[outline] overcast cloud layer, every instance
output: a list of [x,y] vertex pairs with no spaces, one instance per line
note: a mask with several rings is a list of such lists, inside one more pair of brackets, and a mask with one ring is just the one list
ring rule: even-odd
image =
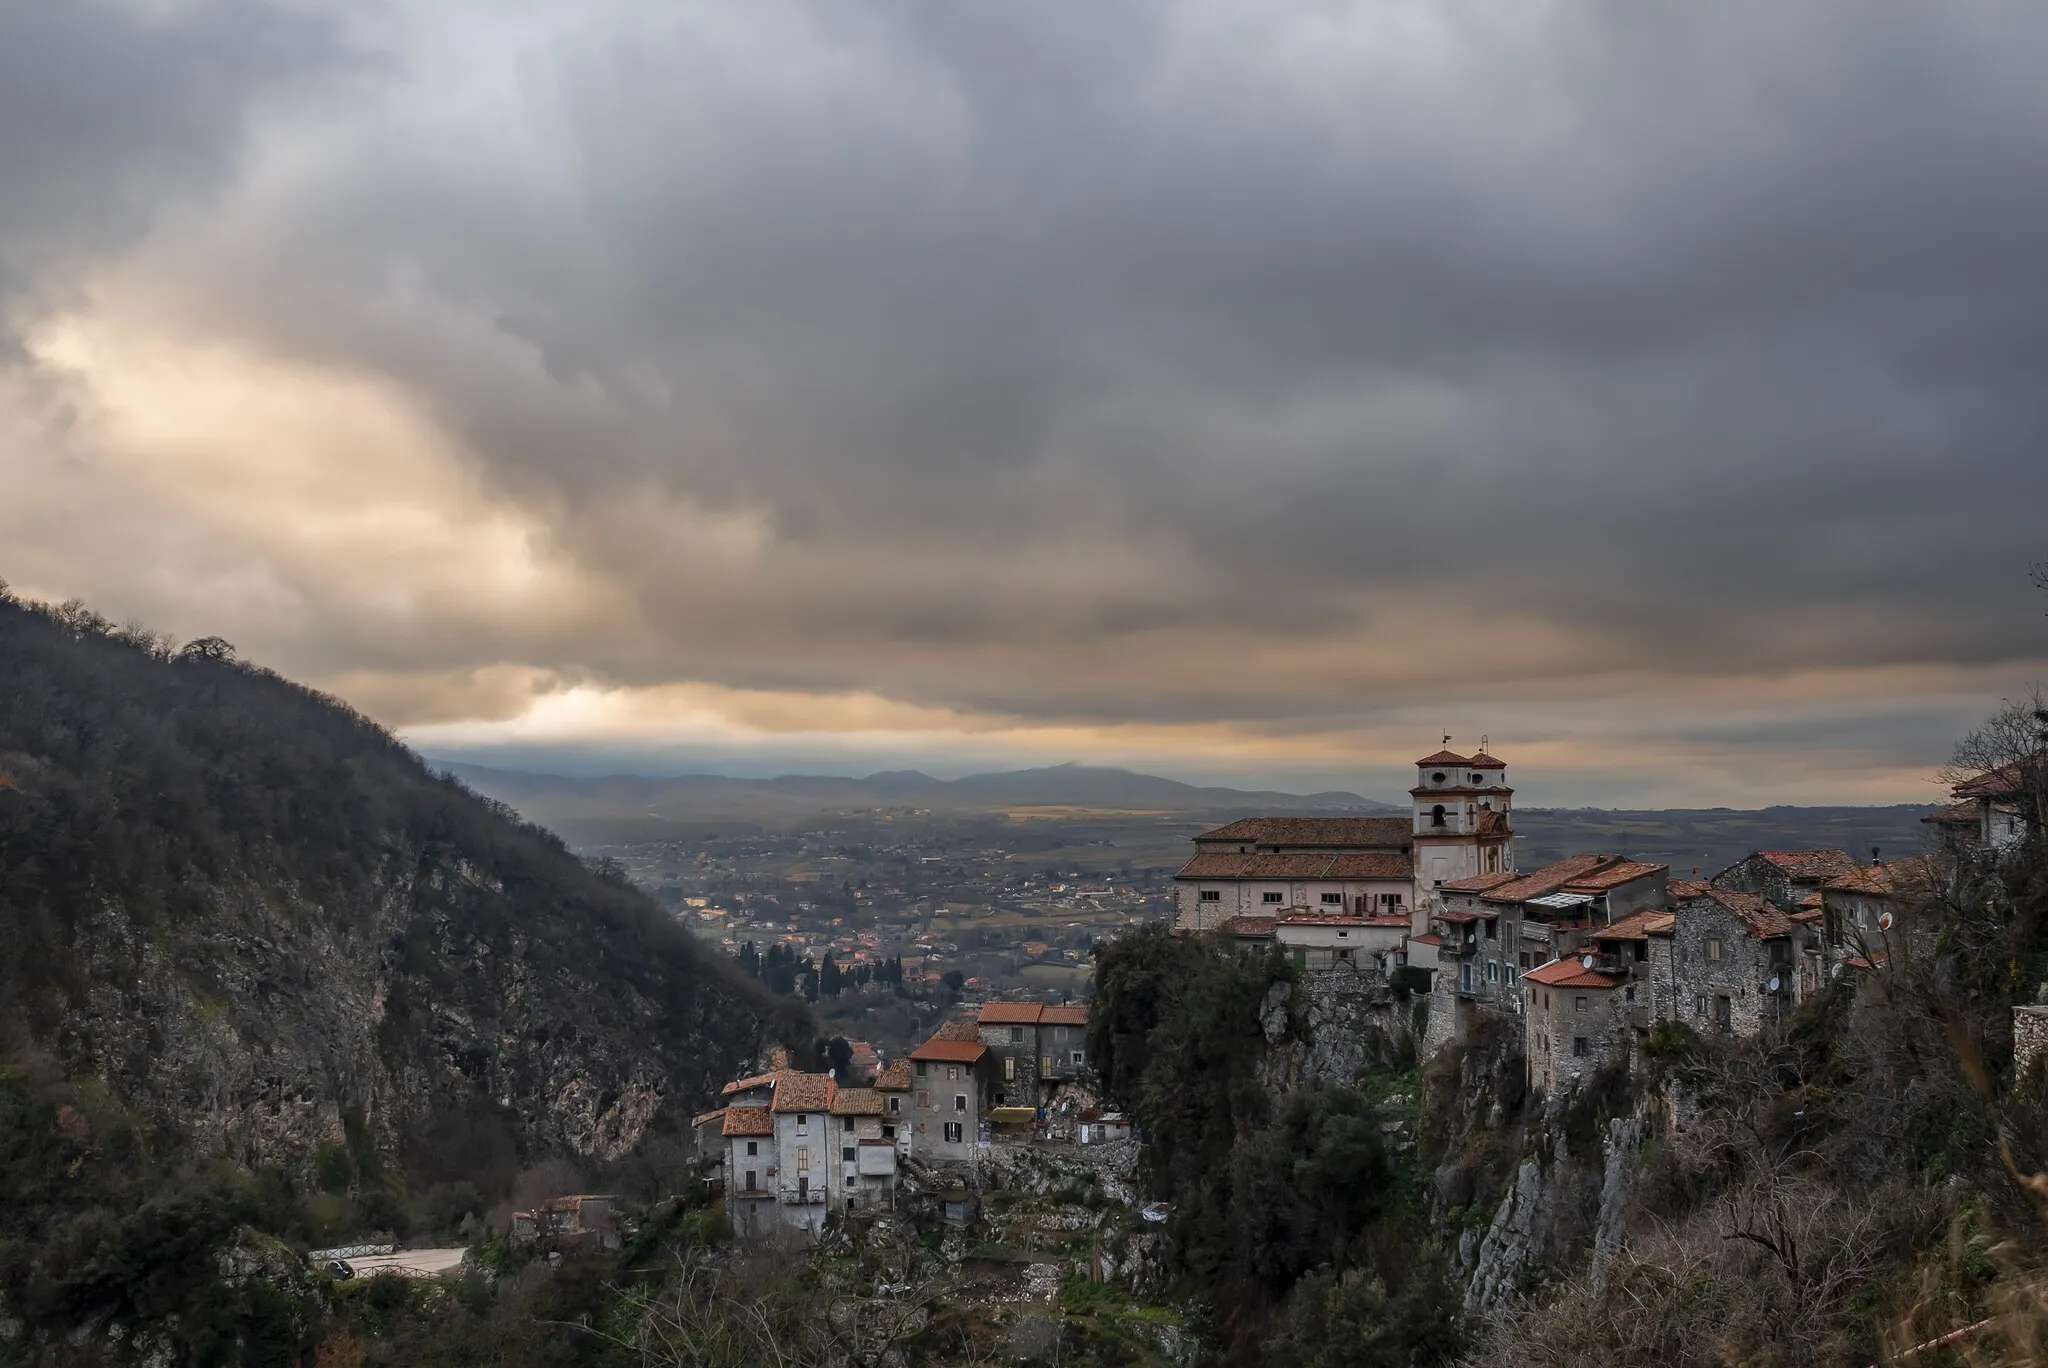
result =
[[2026,567],[2048,553],[2048,8],[2036,3],[1481,4],[1122,0],[1064,6],[764,0],[694,4],[270,5],[160,2],[0,6],[0,570],[18,589],[237,643],[245,654],[334,689],[436,750],[494,758],[580,749],[648,767],[718,761],[950,767],[1083,758],[1206,777],[1379,786],[1447,729],[1522,761],[1531,798],[1573,802],[1915,800],[1954,730],[2044,669],[2048,635]]

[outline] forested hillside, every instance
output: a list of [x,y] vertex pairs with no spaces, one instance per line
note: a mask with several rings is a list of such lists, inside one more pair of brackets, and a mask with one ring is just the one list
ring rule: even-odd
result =
[[[586,867],[552,836],[428,769],[384,731],[337,702],[238,661],[226,642],[173,643],[112,626],[83,608],[31,605],[0,594],[0,1110],[0,1283],[46,1290],[27,1304],[30,1325],[88,1322],[147,1292],[150,1258],[189,1259],[258,1206],[303,1241],[452,1223],[504,1198],[518,1174],[550,1162],[565,1172],[619,1178],[621,1161],[651,1162],[699,1103],[774,1038],[805,1044],[807,1021],[695,943],[625,882]],[[147,1236],[117,1224],[140,1201],[191,1184],[241,1195],[156,1221]]]

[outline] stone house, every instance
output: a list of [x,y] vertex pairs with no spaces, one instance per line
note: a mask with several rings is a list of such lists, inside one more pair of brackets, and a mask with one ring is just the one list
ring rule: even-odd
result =
[[1651,953],[1664,959],[1652,972],[1661,985],[1658,1005],[1661,1018],[1682,1022],[1703,1034],[1752,1035],[1790,1010],[1794,1000],[1798,927],[1761,893],[1712,886],[1702,895],[1676,903],[1670,936],[1651,938]]
[[828,1111],[835,1083],[825,1075],[785,1071],[777,1074],[770,1109],[775,1131],[778,1202],[784,1225],[812,1240],[822,1231],[830,1184],[831,1138]]
[[720,1132],[725,1142],[725,1207],[729,1224],[740,1238],[765,1241],[814,1239],[822,1227],[831,1185],[828,1111],[836,1085],[829,1076],[782,1068],[727,1084],[724,1090],[727,1102]]
[[846,1211],[893,1207],[897,1172],[896,1125],[887,1119],[887,1095],[876,1088],[834,1088],[828,1105],[829,1143],[838,1151],[832,1200]]
[[1050,1102],[1064,1086],[1078,1079],[1086,1067],[1085,1036],[1088,1009],[1085,1004],[1048,1004],[1025,1002],[991,1002],[983,1005],[977,1018],[978,1039],[991,1053],[992,1105],[1033,1108]]
[[992,1054],[979,1038],[977,1022],[947,1022],[938,1033],[912,1050],[911,1152],[919,1159],[936,1164],[971,1162],[977,1151],[985,1088],[993,1093]]
[[1901,860],[1877,860],[1853,868],[1823,888],[1819,936],[1831,961],[1863,961],[1857,968],[1881,962],[1907,937],[1930,940],[1939,923],[1935,904],[1943,881],[1935,860],[1923,855]]
[[780,1220],[774,1184],[777,1178],[774,1145],[774,1121],[767,1105],[734,1105],[726,1107],[721,1131],[729,1151],[726,1163],[725,1210],[728,1224],[738,1238],[751,1241],[769,1238],[777,1230]]
[[911,1116],[914,1075],[912,1063],[907,1058],[897,1060],[885,1066],[875,1078],[874,1088],[883,1100],[882,1135],[894,1141],[899,1156],[910,1154],[913,1135]]
[[1087,1003],[1046,1004],[1039,1023],[1040,1078],[1040,1103],[1050,1103],[1069,1085],[1082,1079],[1089,1065],[1086,1049],[1086,1032],[1089,1010]]
[[1587,966],[1580,958],[1567,958],[1540,965],[1523,976],[1525,1052],[1531,1088],[1547,1093],[1590,1076],[1605,1063],[1628,1058],[1631,1034],[1629,1019],[1621,1006],[1621,991],[1629,981],[1623,976]]
[[1757,851],[1716,874],[1709,882],[1714,887],[1759,894],[1781,911],[1790,914],[1800,910],[1802,901],[1810,895],[1818,895],[1827,883],[1855,869],[1857,861],[1840,849]]

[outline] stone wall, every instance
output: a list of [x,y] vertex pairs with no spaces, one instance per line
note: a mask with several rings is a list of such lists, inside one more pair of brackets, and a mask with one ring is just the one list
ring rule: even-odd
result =
[[[1722,996],[1729,998],[1731,1034],[1751,1037],[1789,1005],[1793,965],[1773,963],[1768,942],[1754,938],[1737,915],[1706,898],[1684,902],[1676,911],[1671,941],[1671,1016],[1705,1035],[1717,1032],[1714,998]],[[1717,962],[1708,958],[1708,940],[1721,941],[1721,957]],[[1783,990],[1774,996],[1763,987],[1776,975]],[[1699,998],[1707,999],[1706,1013],[1699,1012]]]
[[2016,1078],[2023,1078],[2036,1059],[2048,1052],[2048,1005],[2026,1005],[2013,1008],[2013,1043]]

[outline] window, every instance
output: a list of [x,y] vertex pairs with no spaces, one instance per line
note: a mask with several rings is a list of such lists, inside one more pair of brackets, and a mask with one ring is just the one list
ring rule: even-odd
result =
[[1438,804],[1431,809],[1431,826],[1436,827],[1446,827],[1446,810],[1444,805]]
[[957,1122],[945,1123],[944,1132],[945,1142],[957,1144],[962,1142],[963,1134],[963,1125]]
[[1444,783],[1447,777],[1444,772],[1432,772],[1431,778],[1432,782],[1438,784]]
[[806,1133],[807,1125],[807,1114],[799,1113],[796,1117],[797,1134],[802,1135]]
[[1470,783],[1476,786],[1483,783],[1482,775],[1477,774],[1470,775]]
[[1624,1001],[1631,1003],[1635,1001],[1635,987],[1632,984],[1624,989]]
[[744,1189],[750,1191],[757,1190],[757,1170],[745,1170],[744,1181]]
[[1078,1067],[1084,1063],[1084,1056],[1083,1052],[1079,1050],[1074,1050],[1071,1055],[1071,1061],[1073,1065]]
[[1574,1010],[1580,1012],[1586,1011],[1588,1007],[1588,998],[1582,995],[1575,997],[1574,1006]]
[[1695,1006],[1695,1012],[1696,1016],[1705,1017],[1707,1010],[1707,998],[1703,995],[1696,997]]
[[746,1156],[755,1158],[758,1154],[758,1144],[754,1141],[748,1141],[746,1147]]
[[888,1099],[888,1111],[892,1114],[899,1114],[901,1097],[892,1094]]
[[892,1124],[884,1123],[881,1128],[883,1138],[893,1140],[896,1135],[896,1127]]
[[1573,1041],[1573,1056],[1578,1057],[1586,1057],[1589,1053],[1589,1043],[1586,1037],[1575,1037]]
[[1719,963],[1722,959],[1722,941],[1718,939],[1707,939],[1706,944],[1706,956],[1709,962]]
[[1489,918],[1484,921],[1484,934],[1486,939],[1492,940],[1498,938],[1498,926],[1496,920]]
[[927,1062],[922,1060],[916,1061],[916,1076],[922,1078],[927,1075]]
[[920,1108],[930,1108],[930,1096],[927,1091],[919,1090],[916,1096],[916,1105]]
[[796,1166],[800,1173],[809,1170],[809,1158],[810,1152],[808,1147],[798,1147],[796,1153]]
[[1262,893],[1262,902],[1265,904],[1278,904],[1282,902],[1283,898],[1283,894],[1279,892],[1270,891]]
[[1344,895],[1340,892],[1325,892],[1320,895],[1321,902],[1326,905],[1342,905]]
[[955,1108],[956,1112],[963,1112],[967,1110],[967,1096],[964,1094],[956,1094],[955,1099]]
[[1007,1056],[1003,1061],[1004,1067],[1003,1071],[1005,1080],[1014,1080],[1016,1076],[1016,1058]]
[[1040,1065],[1040,1071],[1042,1075],[1048,1075],[1052,1073],[1054,1068],[1054,1057],[1050,1055],[1041,1056]]
[[1220,890],[1201,890],[1199,894],[1199,900],[1205,902],[1216,902],[1220,901]]
[[1485,980],[1490,983],[1498,980],[1498,966],[1496,962],[1490,960],[1485,963]]
[[1403,896],[1399,892],[1380,894],[1380,901],[1383,906],[1394,907],[1399,907],[1403,905]]
[[1024,1039],[1024,1030],[1022,1026],[1011,1026],[1009,1033],[1009,1038],[1012,1044],[1022,1043]]
[[959,1067],[956,1065],[949,1065],[947,1071],[948,1081],[957,1081],[959,1077]]
[[846,1132],[852,1132],[855,1128],[854,1118],[850,1117],[843,1118],[842,1129]]
[[842,1146],[842,1161],[851,1163],[855,1161],[856,1155],[856,1149],[852,1146]]

